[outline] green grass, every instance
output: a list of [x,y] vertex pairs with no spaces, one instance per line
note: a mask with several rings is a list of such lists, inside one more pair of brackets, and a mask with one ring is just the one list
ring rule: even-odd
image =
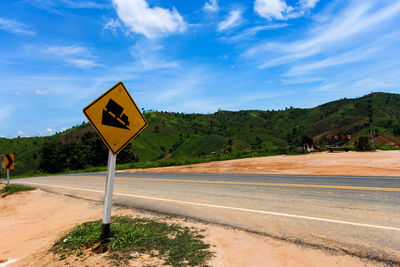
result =
[[35,190],[35,188],[19,185],[10,185],[10,186],[0,189],[0,196],[2,193],[2,197],[5,197],[12,194],[17,192],[26,191]]
[[376,149],[385,150],[400,150],[400,147],[390,146],[388,146],[384,145],[386,146],[378,145],[376,143],[375,147]]
[[[149,219],[145,218],[134,218],[126,216],[117,216],[112,218],[111,223],[111,232],[110,242],[108,243],[109,253],[107,257],[114,265],[127,264],[132,257],[130,255],[134,252],[144,253],[164,260],[164,264],[174,266],[206,266],[206,262],[212,257],[213,253],[209,251],[210,245],[203,242],[204,236],[197,231],[192,230],[187,227],[183,227],[176,224],[169,224],[160,220]],[[92,248],[98,244],[101,232],[101,221],[94,221],[85,223],[76,227],[68,234],[62,237],[52,248],[52,252],[59,255],[61,260],[72,255],[78,256],[82,254],[82,250]]]

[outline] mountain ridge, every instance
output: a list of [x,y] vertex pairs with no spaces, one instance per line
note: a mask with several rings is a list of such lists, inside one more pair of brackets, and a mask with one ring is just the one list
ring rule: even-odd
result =
[[[353,146],[358,137],[368,135],[370,131],[379,136],[377,146],[383,146],[387,143],[399,143],[400,131],[400,94],[378,92],[369,94],[358,98],[346,99],[341,99],[322,104],[312,108],[287,108],[283,110],[250,110],[232,111],[220,110],[211,114],[195,114],[155,111],[143,113],[150,125],[131,143],[129,157],[139,162],[151,162],[169,160],[178,160],[231,155],[233,157],[243,157],[251,155],[272,155],[295,152],[300,145],[303,136],[310,136],[321,146],[333,143],[332,136],[354,135],[345,145]],[[38,172],[43,153],[39,153],[50,140],[58,140],[63,144],[74,142],[79,143],[84,135],[92,131],[88,123],[84,123],[52,136],[6,139],[0,138],[0,153],[16,153],[16,167],[22,171],[14,171],[18,174],[34,173]],[[97,137],[92,135],[88,139]]]

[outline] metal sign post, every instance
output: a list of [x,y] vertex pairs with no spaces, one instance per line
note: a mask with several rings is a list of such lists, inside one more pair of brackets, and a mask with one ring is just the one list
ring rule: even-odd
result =
[[110,225],[112,205],[113,189],[114,177],[115,173],[116,157],[111,151],[109,151],[108,160],[107,177],[105,191],[104,206],[102,224],[102,229],[100,241],[101,249],[103,252],[105,249],[105,245],[109,242],[110,234]]
[[7,186],[5,187],[9,187],[10,180],[9,173],[9,169],[7,169]]
[[103,216],[102,223],[102,230],[100,238],[100,248],[103,253],[107,250],[106,245],[109,241],[110,237],[110,225],[112,204],[113,188],[113,182],[115,173],[116,155],[126,146],[147,126],[147,122],[122,82],[119,82],[83,109],[83,112],[89,121],[109,150],[107,176],[105,191]]

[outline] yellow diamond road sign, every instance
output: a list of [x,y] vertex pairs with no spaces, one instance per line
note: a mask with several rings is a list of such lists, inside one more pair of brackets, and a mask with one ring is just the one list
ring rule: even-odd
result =
[[106,145],[114,155],[118,153],[134,138],[147,126],[147,122],[122,82],[119,82],[114,86],[83,109],[83,112]]
[[3,157],[3,163],[1,167],[4,169],[12,170],[14,169],[14,165],[15,159],[14,154],[5,154]]

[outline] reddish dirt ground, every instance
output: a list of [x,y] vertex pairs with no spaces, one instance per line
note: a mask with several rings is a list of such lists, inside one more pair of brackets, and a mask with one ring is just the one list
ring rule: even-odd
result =
[[391,151],[361,152],[327,152],[313,153],[305,155],[283,155],[266,157],[250,158],[196,164],[158,168],[122,170],[125,172],[155,172],[178,173],[226,173],[249,174],[293,174],[316,175],[350,175],[373,176],[400,176],[400,150],[395,150]]

